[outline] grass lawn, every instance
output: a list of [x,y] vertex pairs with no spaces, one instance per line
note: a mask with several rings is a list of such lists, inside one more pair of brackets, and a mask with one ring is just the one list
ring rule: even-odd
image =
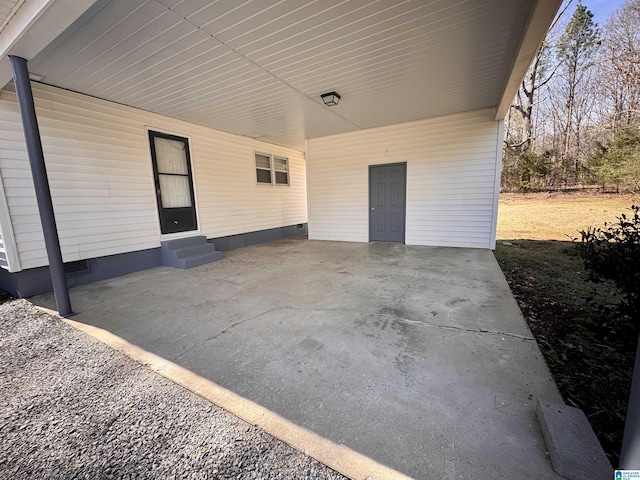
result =
[[615,222],[617,217],[640,199],[629,196],[567,194],[509,194],[501,196],[495,255],[547,362],[566,403],[583,409],[613,465],[617,468],[632,373],[637,334],[634,329],[621,322],[615,310],[619,297],[613,284],[591,283],[575,244],[569,240],[580,236],[578,231],[591,226],[602,226],[604,222]]
[[570,240],[581,237],[578,232],[585,229],[589,226],[601,226],[605,222],[612,222],[622,213],[626,213],[632,204],[640,202],[640,196],[628,195],[615,195],[609,194],[603,195],[585,194],[578,192],[568,193],[561,192],[557,193],[509,194],[501,194],[498,213],[497,239]]

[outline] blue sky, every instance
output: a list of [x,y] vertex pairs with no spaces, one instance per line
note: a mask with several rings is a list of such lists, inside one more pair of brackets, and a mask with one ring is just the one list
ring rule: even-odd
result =
[[[596,22],[601,25],[604,24],[611,14],[624,3],[624,0],[583,0],[582,2],[594,15]],[[571,8],[570,6],[568,11],[572,12],[577,4],[577,0],[573,0]]]

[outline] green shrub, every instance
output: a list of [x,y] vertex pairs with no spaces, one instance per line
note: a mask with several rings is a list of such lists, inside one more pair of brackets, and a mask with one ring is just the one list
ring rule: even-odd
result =
[[[580,231],[582,238],[579,248],[586,267],[589,271],[590,279],[595,282],[610,281],[614,282],[622,297],[619,314],[621,324],[626,323],[631,329],[630,334],[636,333],[640,327],[639,315],[640,309],[640,206],[633,205],[631,209],[632,215],[621,214],[615,223],[605,223],[603,228],[590,227],[585,231]],[[635,341],[635,337],[630,340]]]

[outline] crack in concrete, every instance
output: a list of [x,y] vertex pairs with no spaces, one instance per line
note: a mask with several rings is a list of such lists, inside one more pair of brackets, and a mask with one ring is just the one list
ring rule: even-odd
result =
[[234,323],[226,327],[222,330],[198,343],[177,356],[171,361],[175,362],[179,359],[192,353],[195,349],[200,347],[211,341],[215,340],[220,336],[234,328],[259,317],[267,314],[274,311],[283,308],[281,307],[276,307],[263,312],[252,317],[247,318]]
[[509,337],[519,339],[523,341],[535,341],[535,338],[507,332],[489,330],[480,328],[476,329],[446,325],[441,325],[404,318],[391,314],[375,312],[376,313],[370,313],[352,309],[344,308],[305,308],[286,306],[279,306],[263,312],[252,317],[247,318],[234,323],[183,352],[173,359],[174,362],[192,353],[195,349],[200,347],[239,326],[245,323],[277,310],[288,310],[310,312],[324,312],[338,311],[362,314],[370,314],[380,316],[390,317],[403,323],[418,326],[449,330]]
[[407,319],[387,314],[378,314],[380,315],[389,316],[394,318],[401,322],[413,325],[449,330],[464,331],[464,332],[488,334],[498,336],[503,336],[515,338],[525,341],[534,341],[534,337],[525,336],[513,333],[483,329],[482,328],[474,329],[462,327],[445,325],[441,325]]
[[[402,322],[413,325],[449,330],[461,331],[473,333],[478,333],[515,338],[525,341],[535,341],[534,337],[520,335],[514,333],[490,330],[480,328],[476,329],[461,327],[435,324],[403,318],[395,315],[377,312],[372,314],[375,315],[390,317]],[[277,307],[272,310],[285,309],[303,311],[342,311],[356,313],[368,313],[356,310],[343,308],[331,308],[309,309],[293,307]]]

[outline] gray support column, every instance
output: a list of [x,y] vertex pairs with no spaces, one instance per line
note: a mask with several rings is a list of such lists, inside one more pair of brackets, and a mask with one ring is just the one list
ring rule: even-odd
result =
[[59,241],[41,141],[35,110],[27,63],[26,59],[15,56],[10,56],[11,65],[28,154],[47,253],[51,278],[58,311],[61,316],[65,317],[73,315],[69,295]]
[[619,469],[628,470],[640,470],[640,337],[639,337],[635,360],[634,372],[631,387],[631,391],[628,403],[625,425],[623,441],[621,452]]

